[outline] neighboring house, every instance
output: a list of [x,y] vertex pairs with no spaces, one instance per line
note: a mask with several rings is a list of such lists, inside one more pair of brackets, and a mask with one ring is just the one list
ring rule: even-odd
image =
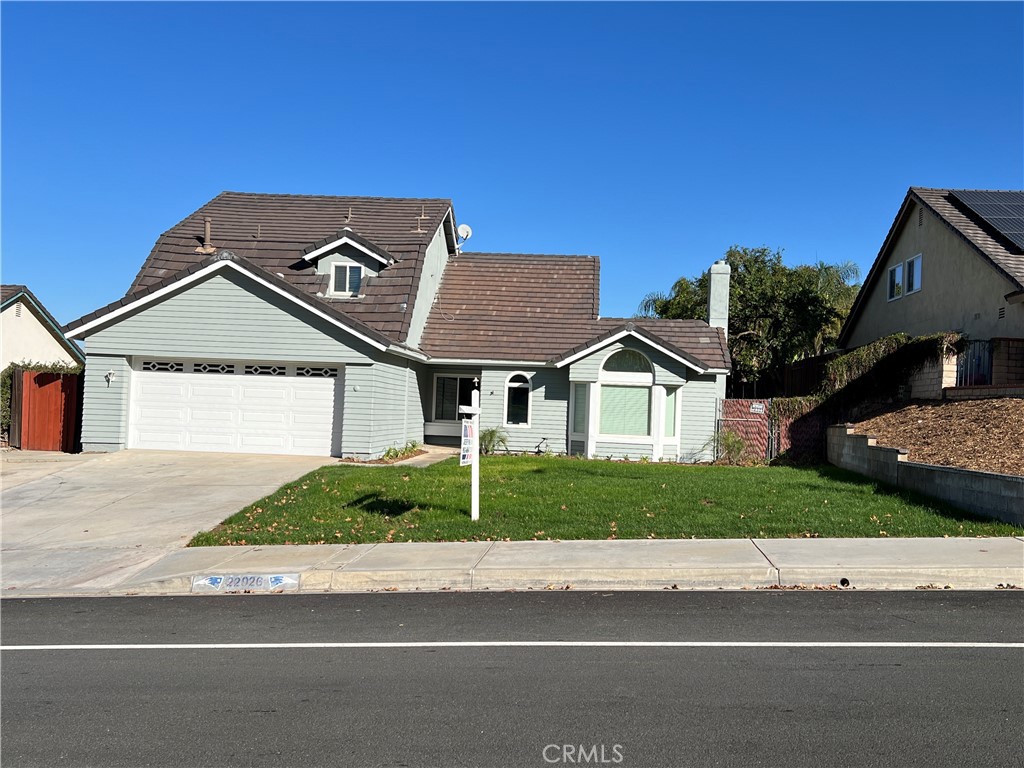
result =
[[951,331],[964,333],[972,342],[955,365],[948,365],[943,385],[1024,385],[1024,191],[990,191],[911,188],[905,199],[843,327],[837,344],[842,348],[854,348],[899,331],[915,336]]
[[81,349],[65,337],[60,325],[28,288],[22,285],[1,285],[0,290],[0,370],[4,370],[10,365],[16,363],[62,363],[70,365],[82,365],[86,358]]
[[593,257],[463,253],[450,200],[270,195],[225,192],[161,235],[124,298],[67,325],[68,336],[87,340],[82,444],[87,451],[144,448],[372,457],[411,441],[456,444],[460,431],[459,406],[469,404],[473,389],[481,391],[482,427],[504,427],[513,450],[688,461],[708,458],[730,363],[726,342],[729,269],[723,263],[712,268],[719,303],[710,314],[720,328],[701,321],[599,318],[599,262]]

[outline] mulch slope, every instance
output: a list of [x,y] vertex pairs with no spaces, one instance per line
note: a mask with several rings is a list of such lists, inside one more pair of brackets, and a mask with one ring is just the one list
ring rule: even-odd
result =
[[1024,398],[1004,398],[1000,399],[965,401],[920,401],[860,422],[855,425],[856,433],[877,436],[877,445],[908,449],[910,461],[1024,476]]

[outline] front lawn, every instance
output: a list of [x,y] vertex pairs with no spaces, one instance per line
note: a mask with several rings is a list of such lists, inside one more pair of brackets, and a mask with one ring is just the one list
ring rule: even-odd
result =
[[481,467],[481,519],[475,523],[469,519],[470,471],[451,460],[427,468],[332,466],[314,471],[232,516],[214,530],[197,534],[190,546],[418,541],[662,538],[991,536],[1020,535],[1021,529],[1002,523],[981,520],[943,505],[883,488],[854,474],[829,466],[815,468],[687,466],[517,456],[484,458]]

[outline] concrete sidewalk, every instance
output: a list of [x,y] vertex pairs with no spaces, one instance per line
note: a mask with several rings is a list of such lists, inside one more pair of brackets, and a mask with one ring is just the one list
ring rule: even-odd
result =
[[5,597],[55,595],[165,595],[255,592],[332,592],[446,590],[521,590],[572,589],[593,590],[822,588],[893,589],[943,588],[986,589],[1024,586],[1024,537],[953,539],[876,539],[639,540],[532,542],[400,543],[389,544],[216,547],[180,549],[116,584],[72,586],[51,590],[43,586],[4,592]]

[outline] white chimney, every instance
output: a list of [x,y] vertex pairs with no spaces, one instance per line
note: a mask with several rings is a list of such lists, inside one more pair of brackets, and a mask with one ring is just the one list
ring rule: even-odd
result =
[[708,325],[712,327],[722,328],[728,338],[729,294],[731,268],[725,260],[718,260],[710,267],[709,275]]

